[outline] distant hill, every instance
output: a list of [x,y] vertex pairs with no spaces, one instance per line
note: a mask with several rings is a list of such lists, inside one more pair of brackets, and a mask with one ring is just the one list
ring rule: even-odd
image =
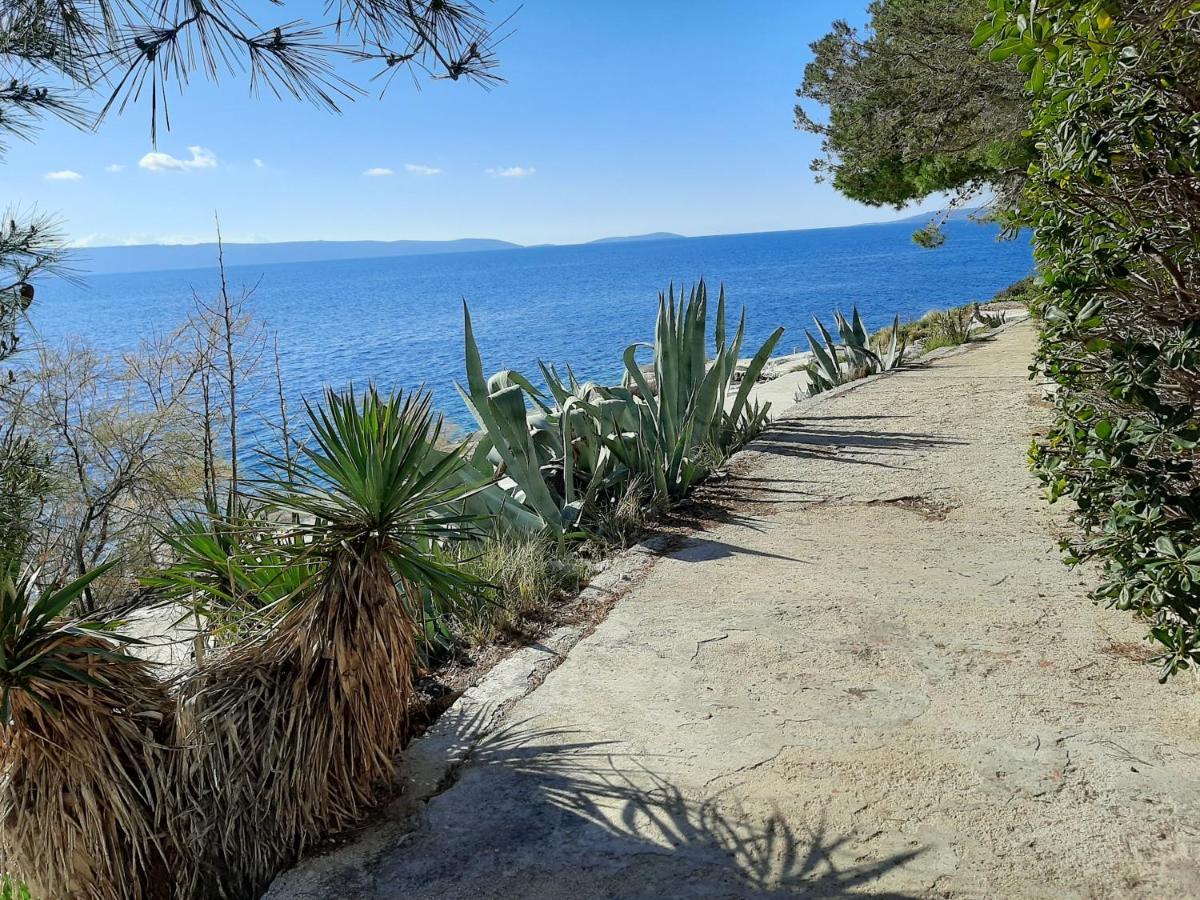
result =
[[[305,241],[274,243],[225,243],[224,248],[225,261],[228,266],[327,261],[484,251],[521,249],[522,245],[502,240],[469,238],[445,241],[400,240],[396,241]],[[183,245],[151,244],[83,248],[73,254],[71,264],[82,274],[107,274],[182,269],[216,268],[217,263],[217,245],[213,243]],[[666,232],[605,238],[589,242],[594,244],[676,239],[684,236]]]
[[675,233],[665,232],[654,232],[640,235],[607,237],[594,240],[587,243],[594,244],[615,243],[677,239],[683,238],[686,236]]
[[[228,266],[311,262],[524,249],[524,245],[496,239],[469,238],[444,241],[403,240],[393,241],[303,241],[276,243],[228,243],[224,245],[225,261]],[[216,268],[218,247],[214,243],[183,245],[150,244],[83,248],[72,254],[71,265],[81,275],[144,272],[164,270]],[[689,239],[684,235],[668,232],[654,232],[637,235],[605,237],[588,242],[584,245],[610,244]],[[963,221],[981,209],[956,210],[950,217],[952,221]],[[931,212],[898,221],[924,223],[934,216]],[[540,243],[537,247],[564,246]]]
[[[974,217],[986,215],[988,210],[982,207],[974,207],[970,208],[958,209],[952,211],[947,218],[948,221],[969,221]],[[896,221],[905,222],[915,222],[926,223],[941,214],[935,211],[929,211],[904,218]]]
[[[460,239],[447,241],[306,241],[256,244],[226,243],[224,247],[225,263],[231,266],[324,261],[497,250],[517,249],[522,245],[495,239]],[[134,245],[85,248],[72,254],[71,265],[83,274],[101,274],[215,267],[217,263],[217,245],[212,243],[185,245]]]

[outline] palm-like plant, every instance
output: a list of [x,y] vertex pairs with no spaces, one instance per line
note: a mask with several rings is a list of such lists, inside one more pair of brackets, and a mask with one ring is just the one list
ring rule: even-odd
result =
[[393,773],[395,755],[402,746],[420,623],[427,595],[456,596],[475,588],[470,577],[449,562],[451,554],[431,552],[434,545],[459,539],[473,531],[474,521],[461,510],[462,502],[478,487],[460,478],[464,450],[436,451],[442,421],[433,417],[429,395],[382,397],[373,387],[363,396],[328,392],[321,408],[308,408],[312,437],[297,464],[271,460],[274,474],[258,486],[257,499],[279,513],[281,548],[294,555],[289,564],[311,567],[311,573],[274,627],[257,639],[246,640],[202,669],[184,686],[184,721],[191,733],[180,779],[196,811],[187,840],[208,852],[190,875],[198,891],[222,890],[233,896],[249,896],[312,841],[355,823]]
[[70,620],[65,613],[103,571],[103,567],[59,589],[37,591],[32,573],[18,576],[9,564],[0,575],[0,846],[7,867],[39,897],[150,898],[171,895],[166,876],[176,856],[163,835],[164,761],[173,725],[172,705],[162,682],[153,675],[150,663],[130,657],[122,647],[135,641],[117,632],[111,623]]
[[265,618],[281,616],[316,572],[313,561],[304,558],[300,535],[280,533],[280,526],[257,510],[244,505],[238,515],[190,515],[182,517],[160,536],[173,561],[162,570],[143,576],[142,583],[183,608],[203,626],[204,634],[220,643],[227,643],[259,626]]

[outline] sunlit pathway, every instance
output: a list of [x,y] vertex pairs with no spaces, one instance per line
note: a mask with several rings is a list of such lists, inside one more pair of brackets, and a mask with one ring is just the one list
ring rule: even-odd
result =
[[1200,881],[1200,693],[1189,677],[1161,687],[1141,658],[1140,628],[1126,614],[1096,609],[1085,600],[1086,574],[1063,569],[1054,546],[1063,511],[1047,510],[1024,463],[1028,443],[1049,416],[1026,377],[1033,329],[1019,324],[992,341],[800,408],[738,460],[722,491],[730,507],[728,521],[668,553],[541,685],[516,705],[424,811],[416,832],[306,864],[277,884],[271,896],[281,898],[661,898],[786,896],[955,897],[1195,897]]

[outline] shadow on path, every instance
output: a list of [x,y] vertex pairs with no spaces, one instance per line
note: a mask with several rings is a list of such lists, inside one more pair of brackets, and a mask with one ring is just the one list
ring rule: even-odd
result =
[[872,882],[922,855],[920,848],[872,861],[854,859],[845,847],[856,835],[833,835],[823,823],[797,829],[777,811],[752,813],[734,799],[721,797],[692,801],[659,770],[671,761],[622,753],[611,743],[578,740],[579,732],[565,729],[535,730],[518,723],[485,739],[470,754],[457,784],[432,803],[429,829],[409,837],[372,880],[376,896],[464,898],[657,898],[699,898],[848,897],[896,900],[911,895],[871,891]]
[[687,541],[686,545],[669,553],[672,558],[687,562],[700,562],[744,556],[758,557],[791,562],[806,562],[806,560],[732,544],[702,537],[697,537]]
[[[892,468],[897,468],[887,463],[867,458],[872,455],[921,453],[965,445],[966,442],[949,436],[907,431],[844,429],[837,426],[836,421],[858,417],[841,417],[837,420],[823,417],[811,417],[776,423],[754,443],[753,448],[762,452],[786,456],[819,458],[838,462],[870,465]],[[874,419],[895,418],[875,415]]]

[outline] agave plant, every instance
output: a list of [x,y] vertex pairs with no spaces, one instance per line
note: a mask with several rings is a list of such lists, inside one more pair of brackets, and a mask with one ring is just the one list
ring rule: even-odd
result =
[[927,316],[928,336],[925,342],[926,349],[964,344],[970,340],[972,326],[978,311],[978,304],[973,303],[957,308],[935,312]]
[[[553,367],[540,366],[550,397],[545,396],[520,374],[505,370],[485,380],[469,313],[464,304],[467,386],[458,388],[480,427],[472,463],[482,472],[498,476],[504,503],[525,517],[533,516],[539,527],[561,539],[597,525],[597,510],[619,502],[631,480],[647,484],[653,497],[663,501],[681,497],[713,464],[762,427],[767,415],[767,407],[748,404],[751,389],[784,330],[778,328],[757,351],[736,391],[731,389],[745,330],[744,311],[733,341],[726,343],[724,290],[720,291],[714,337],[715,359],[707,356],[707,291],[703,280],[676,301],[673,286],[660,297],[654,345],[633,344],[625,351],[625,383],[615,387],[580,381],[568,367],[565,380]],[[640,368],[636,355],[645,346],[654,351],[650,379]],[[480,499],[496,504],[493,492],[482,492]]]
[[173,711],[165,686],[154,675],[150,664],[126,654],[124,647],[137,641],[117,631],[113,622],[71,620],[66,614],[91,582],[103,573],[103,567],[61,588],[37,591],[32,572],[17,577],[11,565],[0,576],[0,847],[6,867],[38,897],[151,898],[171,896],[168,876],[177,855],[164,835],[166,756],[172,740]]
[[559,405],[553,405],[523,375],[506,369],[486,379],[468,308],[464,302],[464,325],[467,385],[455,385],[480,427],[471,459],[476,471],[498,477],[500,492],[482,491],[476,501],[513,525],[547,531],[561,540],[579,529],[583,509],[596,498],[613,461],[602,440],[601,412],[594,403],[565,389],[560,381],[550,381],[558,391]]
[[659,497],[675,499],[684,495],[697,478],[707,474],[709,459],[726,456],[734,446],[752,388],[784,330],[777,327],[755,354],[744,373],[735,396],[728,398],[745,332],[744,308],[732,342],[726,344],[726,304],[723,286],[719,292],[714,335],[715,357],[711,362],[707,357],[707,289],[703,278],[684,296],[682,290],[677,302],[672,285],[666,294],[660,293],[653,356],[653,389],[638,363],[636,354],[643,344],[631,344],[624,353],[627,383],[636,387],[645,406],[641,414],[640,441],[651,456],[648,472],[643,459],[641,472],[651,477]]
[[977,308],[975,314],[977,319],[985,328],[994,329],[1001,327],[1007,322],[1007,311],[1002,309],[994,312],[985,312],[982,308]]
[[256,499],[279,514],[282,551],[313,571],[274,626],[256,639],[245,640],[201,669],[182,686],[182,723],[188,728],[188,748],[180,760],[181,806],[198,811],[185,825],[188,844],[204,851],[187,876],[191,891],[249,897],[314,840],[355,824],[393,774],[394,757],[402,745],[425,595],[450,596],[477,588],[473,579],[430,546],[461,539],[475,531],[476,523],[462,511],[462,502],[479,486],[460,480],[466,450],[436,451],[442,421],[433,417],[428,394],[383,397],[372,388],[363,396],[328,392],[321,408],[307,408],[311,438],[295,465],[273,459],[273,474],[256,487]]
[[808,368],[808,394],[814,396],[840,385],[896,368],[902,363],[905,349],[905,342],[898,316],[894,318],[887,347],[873,345],[857,308],[852,306],[852,315],[849,320],[841,312],[834,312],[835,322],[841,341],[840,346],[818,318],[814,316],[814,321],[823,341],[818,342],[810,332],[805,332],[814,357]]

